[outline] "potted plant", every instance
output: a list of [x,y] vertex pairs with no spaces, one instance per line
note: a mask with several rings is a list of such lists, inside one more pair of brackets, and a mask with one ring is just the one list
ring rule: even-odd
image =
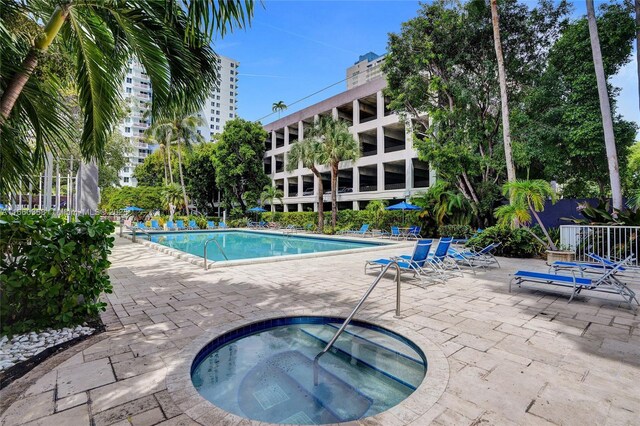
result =
[[565,246],[559,243],[554,251],[554,249],[548,249],[545,251],[547,256],[547,263],[551,264],[557,261],[563,261],[567,262],[575,260],[575,250],[572,250],[570,246]]

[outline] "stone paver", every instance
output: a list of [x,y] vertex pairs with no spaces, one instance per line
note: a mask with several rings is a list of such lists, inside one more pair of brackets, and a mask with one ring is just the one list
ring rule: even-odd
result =
[[[430,285],[403,279],[402,318],[394,318],[395,286],[391,279],[381,281],[360,314],[389,327],[431,340],[448,362],[449,381],[440,385],[445,391],[431,408],[421,407],[421,401],[411,398],[377,417],[349,423],[362,426],[498,424],[503,425],[638,424],[640,408],[640,317],[616,302],[579,297],[569,305],[565,295],[516,289],[508,293],[509,273],[524,268],[546,270],[543,261],[500,259],[502,269],[491,269]],[[198,339],[214,336],[208,331],[238,321],[251,321],[266,315],[311,313],[347,315],[374,276],[362,274],[363,260],[411,252],[409,247],[390,247],[380,251],[334,256],[317,261],[310,259],[219,268],[204,271],[199,267],[138,244],[117,238],[110,273],[115,292],[105,297],[110,306],[103,318],[108,330],[105,338],[58,363],[57,367],[34,379],[19,398],[0,415],[0,425],[143,425],[252,424],[197,404],[191,389],[176,387],[175,370],[182,368],[181,351]]]

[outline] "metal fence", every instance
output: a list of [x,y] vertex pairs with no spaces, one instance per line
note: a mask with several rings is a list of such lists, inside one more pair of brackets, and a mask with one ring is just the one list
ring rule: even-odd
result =
[[581,225],[560,225],[560,244],[565,248],[575,251],[577,260],[592,260],[586,255],[592,252],[604,257],[611,259],[623,259],[631,255],[635,257],[633,264],[636,268],[640,268],[640,262],[638,259],[638,250],[640,247],[640,226],[603,226]]

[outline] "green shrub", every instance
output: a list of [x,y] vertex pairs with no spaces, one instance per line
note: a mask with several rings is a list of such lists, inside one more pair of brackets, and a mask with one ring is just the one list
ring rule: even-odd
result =
[[473,235],[473,230],[470,226],[466,225],[443,225],[438,228],[438,232],[439,236],[444,237],[452,237],[457,239],[468,238]]
[[528,230],[522,228],[512,229],[505,227],[494,226],[486,229],[468,241],[466,245],[478,249],[483,248],[492,243],[497,242],[503,243],[495,250],[494,254],[507,257],[526,258],[534,257],[540,254],[544,248],[531,234]]
[[162,210],[164,205],[164,199],[162,195],[163,188],[159,187],[149,187],[143,186],[131,187],[126,187],[117,188],[105,188],[101,193],[101,201],[98,207],[109,212],[119,210],[125,207],[133,205],[148,210]]
[[105,309],[106,303],[99,302],[98,298],[102,292],[110,293],[112,288],[106,271],[110,264],[108,258],[115,239],[109,235],[115,230],[114,223],[87,216],[80,216],[77,222],[65,223],[62,219],[44,215],[1,215],[0,220],[0,251],[2,255],[0,262],[0,298],[2,331],[8,334],[39,330],[48,327],[59,327],[80,324]]

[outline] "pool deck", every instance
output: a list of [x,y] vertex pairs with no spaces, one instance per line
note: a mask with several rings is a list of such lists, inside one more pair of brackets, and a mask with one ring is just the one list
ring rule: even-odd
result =
[[[131,425],[264,424],[227,416],[213,418],[202,406],[193,406],[188,392],[181,396],[173,379],[184,351],[215,330],[269,316],[310,314],[347,315],[375,275],[363,273],[364,260],[410,252],[410,248],[390,247],[370,253],[350,253],[330,257],[228,267],[208,270],[121,238],[117,238],[110,271],[115,292],[108,296],[110,308],[102,317],[109,330],[47,360],[0,392],[0,425]],[[404,402],[377,417],[348,423],[352,425],[468,425],[489,424],[512,425],[633,425],[640,420],[640,316],[614,302],[582,297],[568,304],[565,296],[517,289],[508,293],[509,274],[518,269],[547,270],[543,261],[500,259],[502,267],[450,279],[447,283],[425,286],[407,277],[403,280],[402,318],[394,318],[395,286],[393,279],[383,280],[357,316],[425,339],[437,346],[448,366],[448,382],[440,384],[444,392],[425,407]]]

